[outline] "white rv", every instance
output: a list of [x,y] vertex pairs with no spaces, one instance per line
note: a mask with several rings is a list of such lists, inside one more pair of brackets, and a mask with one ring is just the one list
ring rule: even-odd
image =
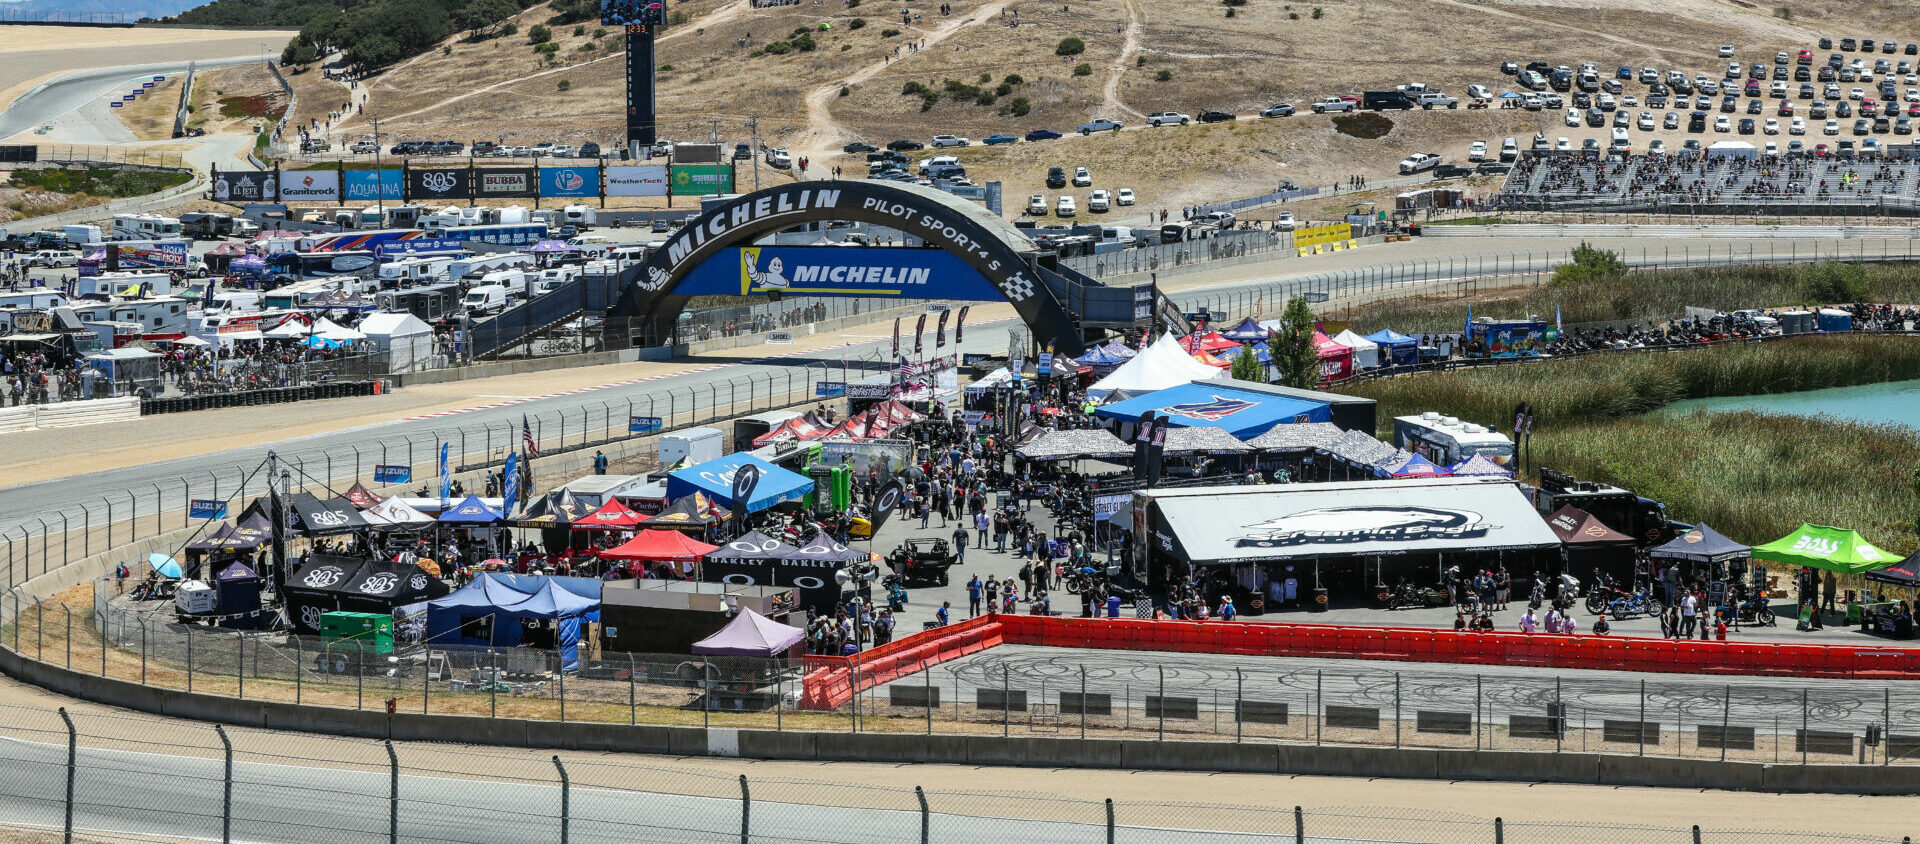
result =
[[112,217],[112,237],[117,240],[148,240],[177,239],[182,236],[182,224],[178,219],[151,214],[122,214]]

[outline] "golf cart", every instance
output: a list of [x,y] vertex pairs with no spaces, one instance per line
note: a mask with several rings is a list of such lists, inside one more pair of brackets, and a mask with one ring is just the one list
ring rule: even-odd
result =
[[957,563],[958,559],[948,541],[943,538],[928,539],[907,539],[887,556],[887,566],[904,580],[930,581],[936,585],[944,586],[949,583],[948,569]]

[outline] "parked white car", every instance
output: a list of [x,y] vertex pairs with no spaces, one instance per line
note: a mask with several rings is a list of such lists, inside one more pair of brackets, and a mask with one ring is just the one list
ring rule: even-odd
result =
[[1147,125],[1155,127],[1167,125],[1188,125],[1192,119],[1189,115],[1183,113],[1171,111],[1164,111],[1151,114],[1147,117]]
[[1077,187],[1087,187],[1092,185],[1093,180],[1088,169],[1083,166],[1076,166],[1072,180],[1072,184]]
[[1129,188],[1121,188],[1116,191],[1114,199],[1114,203],[1119,206],[1131,206],[1135,204],[1136,200],[1134,192]]
[[1092,213],[1107,213],[1111,207],[1111,197],[1108,191],[1100,189],[1094,191],[1089,195],[1088,210]]
[[1062,195],[1058,200],[1056,208],[1056,215],[1063,218],[1069,218],[1076,215],[1077,209],[1075,199],[1069,195]]
[[1476,140],[1470,145],[1467,157],[1468,162],[1480,162],[1485,160],[1487,156],[1487,142]]
[[930,142],[930,146],[937,148],[967,147],[972,143],[969,138],[949,134],[935,135]]
[[1046,216],[1049,211],[1049,205],[1045,194],[1033,194],[1030,197],[1025,213],[1030,216]]

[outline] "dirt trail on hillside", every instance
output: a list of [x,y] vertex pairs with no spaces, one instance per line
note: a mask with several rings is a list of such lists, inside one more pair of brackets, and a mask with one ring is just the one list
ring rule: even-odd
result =
[[1128,69],[1130,63],[1142,48],[1144,25],[1144,15],[1139,0],[1125,0],[1128,16],[1122,48],[1111,64],[1103,90],[1104,108],[1117,117],[1123,114],[1144,118],[1143,114],[1125,104],[1119,97],[1119,87],[1121,79]]
[[[818,87],[806,96],[807,128],[789,145],[795,158],[805,157],[824,162],[845,139],[852,137],[832,116],[830,106],[843,87],[862,83],[893,67],[896,63],[884,58],[881,62],[872,63],[837,81]],[[997,19],[1012,0],[996,0],[983,6],[970,16],[948,22],[927,32],[920,40],[923,45],[921,52],[938,44],[963,29],[988,19]],[[899,58],[905,63],[915,53],[903,53]]]

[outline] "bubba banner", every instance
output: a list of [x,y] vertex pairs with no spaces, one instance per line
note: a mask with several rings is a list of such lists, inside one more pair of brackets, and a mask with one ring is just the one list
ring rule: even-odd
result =
[[475,198],[496,197],[532,197],[537,195],[537,175],[534,168],[488,168],[475,171]]

